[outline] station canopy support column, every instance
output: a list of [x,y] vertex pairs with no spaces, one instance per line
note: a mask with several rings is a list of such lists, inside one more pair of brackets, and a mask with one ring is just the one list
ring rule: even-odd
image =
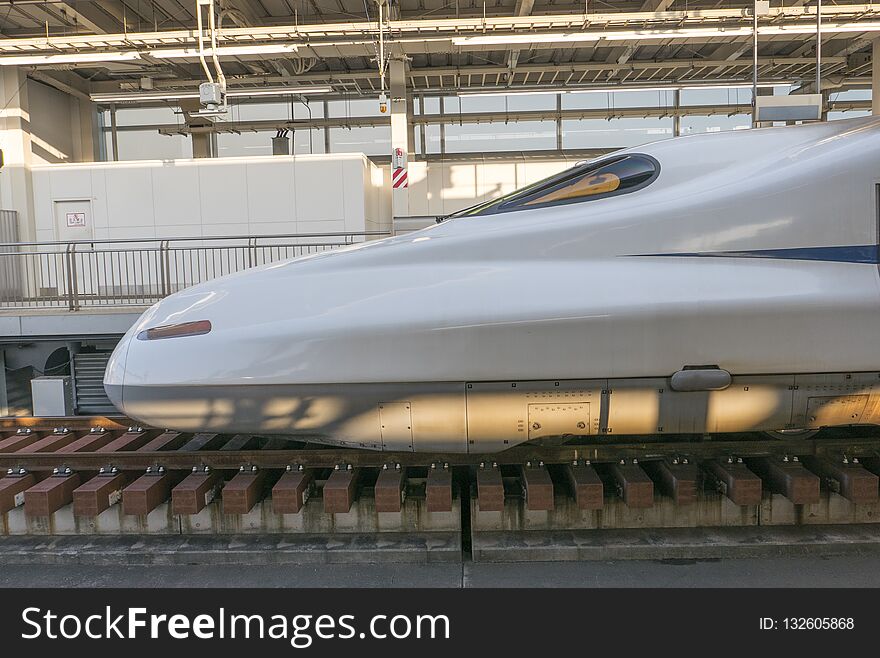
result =
[[214,147],[214,137],[211,131],[211,121],[205,117],[201,117],[194,115],[202,107],[197,99],[184,99],[180,104],[186,118],[186,123],[191,129],[192,149],[194,158],[209,158],[215,156]]
[[0,68],[0,129],[0,147],[3,151],[4,164],[0,181],[0,208],[18,211],[19,240],[35,240],[33,186],[31,170],[32,158],[32,138],[28,96],[28,82],[26,72],[19,67],[8,66]]
[[94,162],[100,159],[97,146],[99,138],[98,115],[96,106],[93,102],[80,98],[72,98],[71,128],[73,136],[74,158],[75,162]]
[[[392,195],[392,214],[394,218],[409,216],[408,161],[412,151],[413,131],[410,122],[409,110],[411,103],[408,99],[408,93],[406,81],[406,60],[396,58],[389,61],[390,87],[391,137],[392,156],[391,173]],[[404,170],[402,174],[398,170],[402,168]]]
[[872,42],[872,115],[880,115],[880,37]]

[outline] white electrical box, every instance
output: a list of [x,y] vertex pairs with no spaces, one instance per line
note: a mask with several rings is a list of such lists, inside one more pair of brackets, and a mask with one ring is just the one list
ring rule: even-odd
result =
[[67,376],[43,376],[31,380],[31,384],[33,404],[33,413],[35,417],[55,417],[72,416],[74,412],[74,402],[71,378]]
[[221,85],[217,83],[207,83],[201,83],[199,87],[199,96],[201,105],[206,107],[215,106],[223,105],[223,95]]
[[796,94],[780,96],[756,96],[756,122],[795,121],[816,121],[821,120],[823,107],[823,94]]

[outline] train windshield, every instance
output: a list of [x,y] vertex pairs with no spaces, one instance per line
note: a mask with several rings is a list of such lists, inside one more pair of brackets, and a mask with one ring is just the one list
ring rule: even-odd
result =
[[629,154],[599,161],[585,162],[548,178],[506,195],[451,214],[448,218],[488,215],[527,209],[548,207],[609,197],[635,191],[649,185],[659,174],[659,163],[652,157],[641,154]]

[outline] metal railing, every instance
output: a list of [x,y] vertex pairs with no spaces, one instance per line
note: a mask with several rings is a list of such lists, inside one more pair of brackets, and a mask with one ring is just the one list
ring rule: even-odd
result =
[[271,235],[260,236],[192,237],[168,239],[121,239],[61,242],[0,242],[0,309],[25,309],[64,308],[74,311],[84,308],[150,305],[176,291],[221,276],[265,264],[334,249],[390,235],[384,232],[348,232]]

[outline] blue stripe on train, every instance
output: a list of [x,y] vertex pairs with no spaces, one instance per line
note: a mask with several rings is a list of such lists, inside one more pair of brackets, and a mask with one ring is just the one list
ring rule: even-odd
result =
[[642,254],[632,254],[631,256],[666,257],[715,257],[738,258],[758,258],[800,260],[854,263],[880,264],[880,247],[876,245],[857,245],[849,246],[812,247],[748,250],[708,252],[686,252]]

